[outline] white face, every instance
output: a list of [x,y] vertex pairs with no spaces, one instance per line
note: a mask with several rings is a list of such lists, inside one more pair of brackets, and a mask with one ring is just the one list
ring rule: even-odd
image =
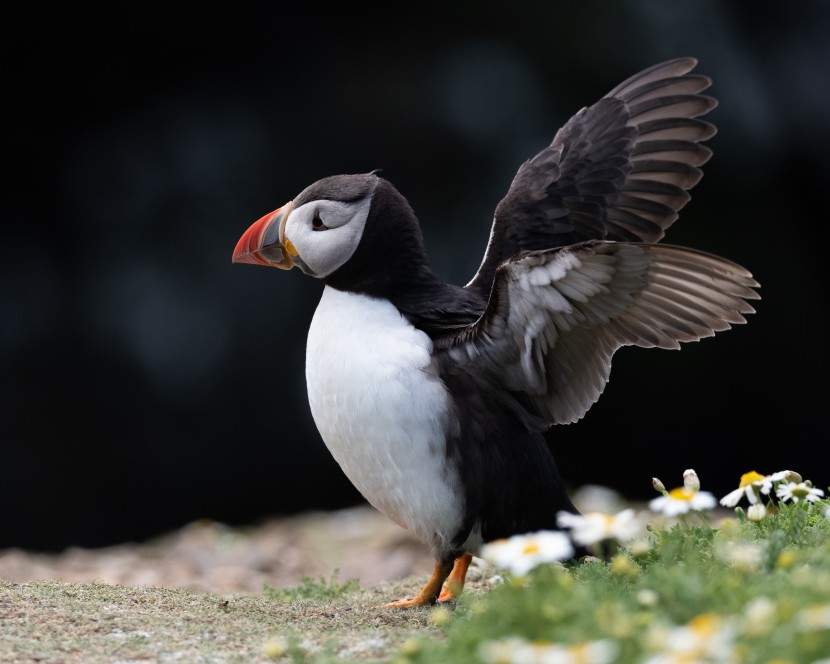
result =
[[293,209],[285,223],[284,238],[289,240],[296,250],[301,261],[300,266],[307,274],[319,278],[324,278],[342,266],[354,253],[362,236],[371,203],[372,195],[361,200],[349,203],[327,200],[314,200]]

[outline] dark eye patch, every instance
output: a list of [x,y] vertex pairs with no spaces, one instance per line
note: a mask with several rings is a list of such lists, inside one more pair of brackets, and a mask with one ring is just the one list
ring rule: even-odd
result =
[[318,231],[327,230],[328,228],[323,222],[319,214],[320,213],[315,213],[311,223],[313,230]]

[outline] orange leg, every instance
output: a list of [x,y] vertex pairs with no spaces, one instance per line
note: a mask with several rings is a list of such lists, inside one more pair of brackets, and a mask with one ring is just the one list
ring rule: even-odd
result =
[[466,574],[473,557],[472,554],[466,553],[455,560],[453,568],[442,589],[437,601],[441,603],[451,601],[458,598],[461,594],[465,583]]
[[435,603],[443,586],[444,582],[454,570],[454,564],[451,562],[443,563],[436,561],[432,575],[426,584],[421,590],[418,595],[413,598],[408,598],[395,601],[382,605],[382,608],[402,608],[431,605]]

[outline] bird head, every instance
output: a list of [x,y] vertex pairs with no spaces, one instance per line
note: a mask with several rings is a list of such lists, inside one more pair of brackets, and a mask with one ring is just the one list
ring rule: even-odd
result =
[[311,277],[324,278],[343,266],[353,255],[362,237],[376,187],[380,178],[371,173],[363,175],[342,175],[325,178],[309,186],[294,199],[253,223],[240,238],[233,252],[232,262],[271,266],[288,270],[296,266]]
[[390,182],[372,173],[331,176],[313,183],[292,200],[253,223],[240,238],[233,252],[232,262],[271,266],[286,270],[296,266],[305,273],[339,289],[372,294],[387,291],[390,283],[400,283],[429,271],[423,245],[423,239],[419,223],[407,201]]

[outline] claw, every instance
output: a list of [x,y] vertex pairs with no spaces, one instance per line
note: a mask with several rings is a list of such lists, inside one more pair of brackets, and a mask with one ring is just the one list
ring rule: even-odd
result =
[[430,601],[419,594],[419,595],[413,598],[408,598],[396,600],[379,606],[378,608],[407,608],[421,606],[428,606],[434,604],[436,600]]

